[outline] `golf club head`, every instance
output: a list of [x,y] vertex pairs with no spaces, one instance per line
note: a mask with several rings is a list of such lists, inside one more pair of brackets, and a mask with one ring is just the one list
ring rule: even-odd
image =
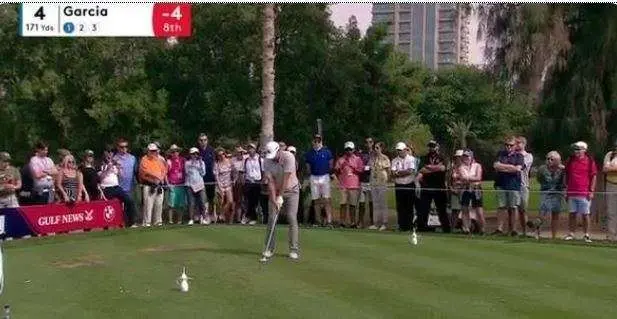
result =
[[261,257],[259,261],[260,261],[261,264],[267,264],[270,260],[270,259],[264,256],[262,257]]

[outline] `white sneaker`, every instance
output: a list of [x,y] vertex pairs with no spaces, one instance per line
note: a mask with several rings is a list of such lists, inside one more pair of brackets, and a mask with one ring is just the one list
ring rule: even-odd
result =
[[370,230],[376,230],[379,228],[375,225],[372,225],[367,228]]
[[257,224],[257,221],[253,220],[251,220],[248,224],[251,226],[253,226]]
[[379,229],[379,231],[383,231],[387,230],[387,227],[384,225],[382,225]]
[[244,216],[241,220],[241,224],[244,225],[246,225],[248,223],[248,219],[245,217]]
[[289,254],[289,258],[293,260],[298,260],[299,258],[299,254],[296,252],[290,252]]
[[143,227],[151,227],[151,224],[147,223],[143,225],[145,226]]
[[204,219],[203,220],[202,224],[209,225],[211,224],[211,221],[209,217],[207,217]]
[[589,235],[587,233],[583,238],[586,243],[592,243],[592,241]]
[[129,227],[131,228],[136,228],[140,227],[136,224],[134,224]]
[[189,220],[188,223],[188,225],[193,225],[194,223],[194,221],[193,220]]
[[268,250],[266,251],[264,251],[262,255],[263,257],[267,258],[271,258],[273,256],[273,252]]
[[564,239],[564,240],[569,241],[574,240],[574,236],[571,234],[569,234],[565,236]]

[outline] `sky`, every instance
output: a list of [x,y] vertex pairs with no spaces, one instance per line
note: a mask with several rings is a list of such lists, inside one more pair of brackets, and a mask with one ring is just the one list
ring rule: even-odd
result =
[[[344,27],[347,23],[348,20],[351,15],[355,15],[358,21],[358,26],[362,34],[364,34],[370,25],[372,16],[371,10],[373,5],[369,3],[340,3],[338,4],[333,4],[330,6],[332,13],[331,18],[335,25],[339,27]],[[471,36],[470,61],[473,64],[482,64],[484,59],[482,53],[483,45],[476,40],[476,36],[478,25],[477,15],[472,15],[470,29]]]

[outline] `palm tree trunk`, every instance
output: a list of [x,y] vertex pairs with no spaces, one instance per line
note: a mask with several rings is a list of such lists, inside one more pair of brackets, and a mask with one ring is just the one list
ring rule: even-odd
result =
[[275,90],[275,68],[274,64],[275,60],[275,4],[270,3],[263,6],[263,22],[262,31],[263,35],[262,50],[262,94],[261,117],[261,129],[260,140],[262,147],[268,142],[273,140],[274,136],[274,112]]

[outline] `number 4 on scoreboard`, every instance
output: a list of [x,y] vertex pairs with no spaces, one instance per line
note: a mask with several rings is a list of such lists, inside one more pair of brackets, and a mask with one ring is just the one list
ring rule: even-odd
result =
[[35,12],[34,17],[37,17],[41,19],[39,20],[44,20],[44,19],[46,15],[44,13],[44,7],[42,6]]
[[172,12],[170,16],[177,19],[177,20],[181,20],[182,19],[182,15],[180,6],[176,6],[176,7]]

